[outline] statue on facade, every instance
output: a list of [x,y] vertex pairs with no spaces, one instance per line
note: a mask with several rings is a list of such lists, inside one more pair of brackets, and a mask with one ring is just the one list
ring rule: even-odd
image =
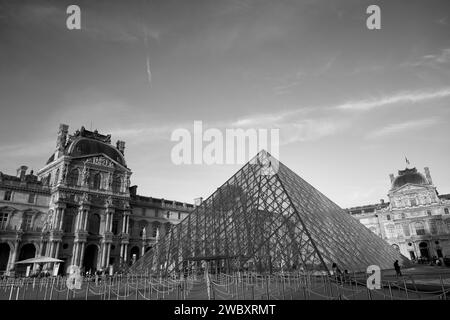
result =
[[68,164],[64,164],[61,177],[61,181],[62,183],[66,183],[66,181],[68,170]]
[[85,192],[86,193],[84,193],[80,196],[79,197],[79,201],[78,201],[80,205],[85,204],[83,203],[88,203],[89,201],[89,194]]
[[113,205],[113,200],[111,196],[108,196],[105,201],[105,206],[108,207],[112,207]]
[[108,190],[112,190],[113,180],[113,173],[109,173],[108,180]]
[[42,232],[46,232],[52,229],[54,217],[53,210],[49,210],[49,211],[43,225]]
[[86,165],[87,164],[85,164],[82,171],[82,184],[83,186],[87,186],[89,181],[89,170]]

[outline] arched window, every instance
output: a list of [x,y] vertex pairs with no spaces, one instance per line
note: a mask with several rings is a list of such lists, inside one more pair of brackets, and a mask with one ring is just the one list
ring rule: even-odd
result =
[[393,244],[392,247],[398,251],[400,251],[400,249],[398,245],[397,244]]
[[421,222],[416,222],[414,225],[416,232],[417,235],[425,235],[425,233],[424,224]]
[[67,179],[67,183],[71,186],[75,186],[79,185],[79,170],[77,169],[72,169],[69,174]]

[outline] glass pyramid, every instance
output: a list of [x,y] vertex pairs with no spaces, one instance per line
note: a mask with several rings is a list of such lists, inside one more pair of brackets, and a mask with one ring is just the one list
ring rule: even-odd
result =
[[408,260],[388,244],[284,165],[265,151],[261,151],[232,177],[182,221],[174,227],[128,270],[135,273],[156,273],[163,276],[203,267],[204,261],[209,262],[209,269],[224,272],[230,272],[241,270],[260,272],[295,271],[318,271],[329,273],[334,262],[339,268],[351,272],[365,271],[369,265],[378,265],[382,269],[392,269],[395,259],[407,264]]

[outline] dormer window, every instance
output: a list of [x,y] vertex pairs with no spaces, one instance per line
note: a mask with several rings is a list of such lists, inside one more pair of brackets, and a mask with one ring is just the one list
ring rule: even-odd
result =
[[389,214],[386,216],[387,220],[391,220],[391,216]]
[[444,214],[449,214],[449,208],[444,208]]

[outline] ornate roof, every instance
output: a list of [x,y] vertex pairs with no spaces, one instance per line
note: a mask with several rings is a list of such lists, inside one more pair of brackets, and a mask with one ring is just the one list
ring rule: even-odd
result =
[[[86,130],[83,126],[81,129],[76,131],[73,135],[70,135],[65,143],[66,138],[64,136],[62,144],[63,146],[64,154],[74,157],[88,156],[90,155],[103,154],[107,156],[122,165],[126,167],[126,163],[122,152],[111,144],[111,135],[101,135],[97,130],[93,131]],[[55,154],[52,155],[47,162],[47,165],[55,160]]]
[[121,165],[126,166],[124,158],[122,154],[113,146],[97,140],[86,138],[77,138],[71,145],[68,150],[68,155],[75,157],[85,156],[89,155],[100,154],[104,154],[121,164]]
[[425,177],[425,176],[418,172],[416,168],[409,169],[407,168],[404,170],[400,170],[398,171],[398,175],[394,180],[392,184],[392,189],[396,189],[410,183],[411,184],[428,185],[429,183]]

